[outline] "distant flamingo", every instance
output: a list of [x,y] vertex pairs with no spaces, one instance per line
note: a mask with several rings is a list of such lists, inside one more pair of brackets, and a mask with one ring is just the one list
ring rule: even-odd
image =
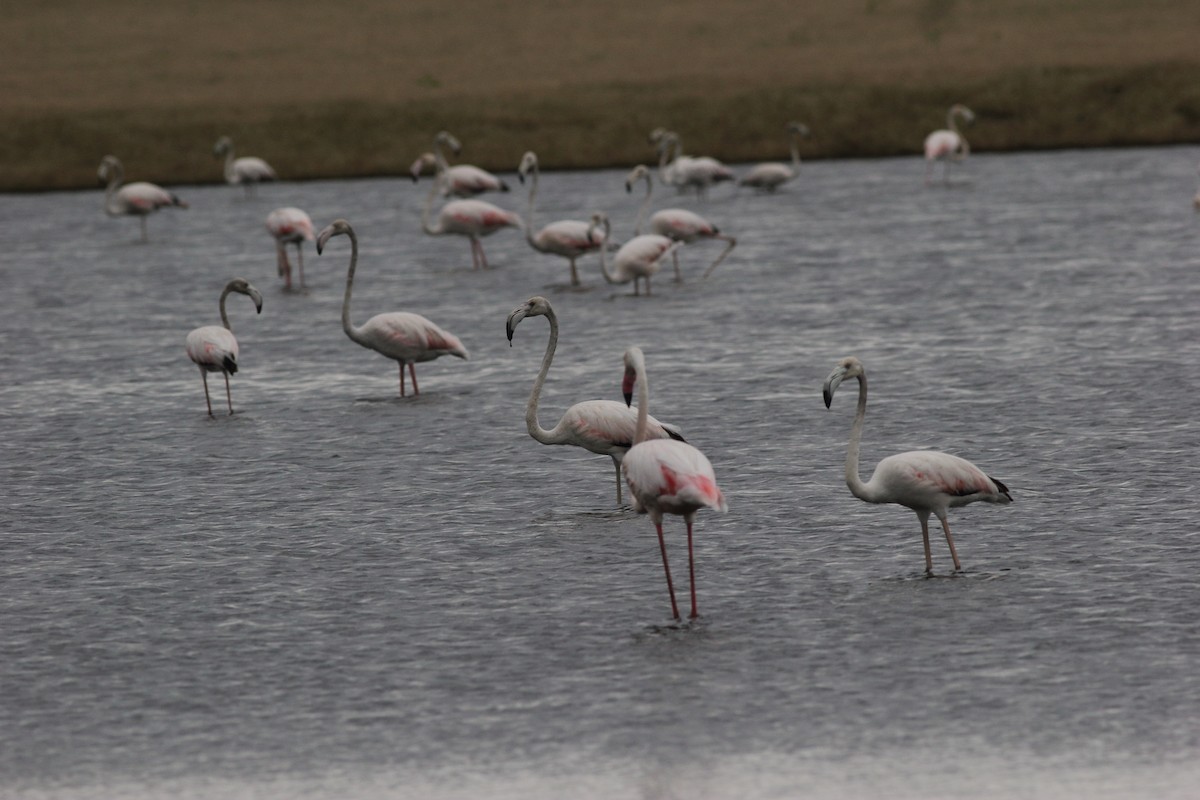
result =
[[969,154],[970,150],[968,142],[957,127],[956,118],[960,117],[967,123],[972,123],[976,115],[963,104],[954,104],[947,112],[947,129],[936,130],[927,136],[924,143],[924,149],[927,166],[924,184],[929,185],[936,161],[943,162],[943,182],[948,182],[948,166],[951,161],[962,162]]
[[798,139],[802,137],[806,138],[811,135],[807,126],[798,122],[789,122],[787,128],[790,138],[791,165],[778,162],[759,163],[738,181],[740,186],[747,186],[773,193],[782,185],[795,179],[799,174],[801,167]]
[[583,254],[598,249],[604,242],[590,227],[588,222],[577,220],[562,220],[549,223],[534,235],[534,209],[539,180],[539,166],[536,154],[531,151],[525,153],[518,168],[519,179],[524,183],[527,175],[532,171],[525,228],[526,238],[530,246],[539,252],[559,255],[569,260],[572,287],[581,285],[576,266],[576,259]]
[[650,141],[657,146],[659,157],[659,170],[660,180],[666,185],[675,186],[681,191],[687,188],[696,188],[698,196],[703,196],[712,184],[736,179],[734,173],[725,165],[716,159],[707,156],[695,157],[683,155],[681,141],[676,133],[658,127],[650,135]]
[[[701,239],[715,239],[727,242],[727,246],[708,267],[701,278],[707,278],[738,243],[735,237],[721,234],[718,228],[701,216],[689,210],[676,208],[658,210],[650,217],[650,228],[655,233],[688,244]],[[649,169],[644,165],[637,165],[626,178],[625,185],[627,192],[631,192],[636,181],[643,178],[646,185],[646,193],[638,212],[635,224],[635,234],[640,234],[642,221],[652,196],[652,181]],[[676,279],[682,281],[678,260],[678,251],[673,251],[672,256]]]
[[[635,296],[639,295],[638,280],[644,279],[647,297],[651,295],[650,278],[659,271],[661,259],[675,251],[682,243],[657,234],[645,234],[636,236],[620,247],[615,256],[613,273],[609,272],[607,247],[600,248],[602,274],[609,284],[621,284],[633,282]],[[610,221],[604,212],[594,212],[588,231],[603,227],[605,242],[610,238]]]
[[859,382],[857,412],[853,423],[845,466],[845,479],[853,495],[869,503],[896,503],[914,510],[921,522],[927,575],[933,575],[928,526],[929,514],[933,513],[941,522],[956,571],[963,569],[956,553],[947,518],[947,509],[979,501],[1006,504],[1013,500],[1004,483],[988,476],[972,463],[961,458],[936,451],[912,451],[890,456],[880,461],[869,481],[864,484],[858,474],[859,452],[867,402],[867,381],[864,367],[856,357],[847,357],[833,370],[823,386],[824,404],[830,407],[834,393],[844,379],[857,377]]
[[207,382],[207,372],[221,372],[224,376],[227,393],[227,400],[230,416],[234,413],[232,406],[229,375],[238,372],[237,360],[239,353],[238,343],[232,332],[226,312],[226,299],[229,294],[235,292],[247,295],[253,300],[257,313],[261,313],[262,303],[261,294],[243,278],[235,278],[224,287],[219,300],[220,317],[223,326],[205,326],[194,329],[186,337],[185,348],[190,359],[199,366],[202,375],[209,417],[213,416]]
[[303,210],[293,207],[277,208],[269,214],[266,221],[266,227],[276,241],[278,271],[285,279],[285,289],[291,289],[291,266],[286,253],[286,245],[292,244],[296,245],[301,289],[304,289],[304,280],[302,250],[302,242],[314,240],[313,225],[309,216]]
[[187,209],[189,205],[173,194],[152,183],[144,182],[135,182],[118,187],[124,176],[123,166],[118,158],[112,155],[105,155],[101,162],[98,171],[99,178],[107,183],[104,210],[110,216],[130,215],[139,217],[141,229],[141,242],[148,241],[146,225],[146,217],[160,208],[174,206]]
[[448,165],[441,148],[445,144],[453,153],[458,154],[462,146],[457,139],[446,131],[437,133],[434,142],[434,152],[422,154],[409,169],[415,184],[425,169],[432,168],[435,172],[435,179],[442,182],[442,196],[471,197],[484,192],[491,191],[509,192],[509,187],[505,182],[491,173],[472,165]]
[[693,523],[696,512],[706,506],[725,513],[727,505],[710,462],[698,449],[682,441],[648,438],[648,389],[644,357],[639,347],[629,347],[624,356],[625,371],[622,390],[628,405],[631,401],[634,384],[638,391],[638,414],[634,445],[624,456],[622,469],[635,503],[635,509],[649,514],[656,527],[672,607],[673,619],[680,619],[667,558],[662,526],[663,513],[683,516],[687,527],[691,602],[690,620],[698,617],[693,551]]
[[407,363],[414,389],[414,395],[420,395],[415,372],[415,363],[429,361],[444,355],[452,355],[467,360],[468,352],[459,339],[419,314],[404,312],[381,313],[372,317],[361,327],[354,327],[349,316],[352,287],[358,256],[357,238],[350,224],[345,219],[337,219],[318,233],[315,247],[320,255],[329,239],[336,235],[347,235],[352,243],[342,313],[343,332],[353,341],[399,363],[400,396],[405,397],[405,367]]
[[273,181],[278,179],[274,169],[261,158],[251,156],[235,158],[232,140],[227,136],[221,136],[215,144],[213,152],[216,157],[224,156],[224,179],[231,185],[242,185],[245,189],[246,196],[250,196],[254,185],[260,182]]
[[488,269],[488,264],[480,239],[506,227],[524,227],[520,216],[484,201],[472,199],[454,200],[447,203],[440,210],[437,225],[430,224],[430,215],[433,203],[439,186],[436,180],[428,195],[422,214],[422,227],[425,233],[432,235],[442,235],[453,234],[470,238],[474,269]]
[[[1200,211],[1200,185],[1198,185],[1198,189],[1193,199],[1194,210]],[[1197,170],[1200,174],[1200,166],[1198,166]]]
[[[539,442],[551,445],[575,445],[594,453],[611,456],[615,468],[617,503],[621,504],[621,461],[634,442],[638,413],[622,403],[608,400],[585,401],[571,406],[552,430],[543,429],[538,422],[539,398],[556,350],[559,328],[555,312],[546,298],[535,295],[508,316],[506,330],[510,345],[517,325],[525,317],[546,316],[549,322],[550,334],[545,354],[526,408],[526,424],[529,435]],[[661,423],[652,417],[647,417],[645,436],[652,439],[684,439],[677,426]]]

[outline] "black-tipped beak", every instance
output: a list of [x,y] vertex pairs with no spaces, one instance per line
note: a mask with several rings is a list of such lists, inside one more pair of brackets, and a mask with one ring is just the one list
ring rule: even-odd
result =
[[506,335],[511,348],[512,341],[516,326],[526,315],[526,308],[522,306],[511,313],[508,318],[506,324]]
[[839,366],[828,377],[823,386],[823,398],[827,409],[831,407],[832,398],[836,390],[845,377],[846,369]]
[[623,394],[627,407],[631,407],[631,405],[633,394],[631,391],[628,391],[623,393]]
[[632,187],[631,183],[627,181],[625,184],[625,186],[627,193],[631,193],[632,191]]

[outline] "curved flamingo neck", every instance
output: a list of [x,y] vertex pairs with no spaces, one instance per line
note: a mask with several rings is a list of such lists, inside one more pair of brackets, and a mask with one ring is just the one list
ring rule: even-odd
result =
[[643,221],[651,201],[652,193],[652,179],[648,170],[642,175],[646,184],[646,193],[639,207],[635,221],[635,235],[640,235]]
[[226,305],[226,300],[232,289],[227,285],[223,290],[220,296],[219,303],[220,316],[223,326],[228,330],[232,331],[231,325],[227,316]]
[[640,444],[649,438],[647,434],[648,422],[648,384],[644,362],[639,358],[635,363],[636,378],[638,394],[638,403],[637,420],[634,439],[634,444]]
[[440,138],[435,138],[433,146],[434,150],[435,166],[436,174],[440,177],[449,167],[448,163],[442,151],[442,143]]
[[669,185],[670,181],[667,172],[667,165],[675,160],[678,156],[680,144],[678,138],[674,136],[667,136],[663,140],[660,146],[658,170],[660,181],[665,185]]
[[559,328],[556,315],[552,308],[548,307],[545,314],[549,322],[550,332],[546,350],[527,405],[525,418],[528,432],[532,438],[544,444],[560,444],[560,439],[555,432],[542,428],[538,421],[538,414],[540,395],[542,390],[557,347]]
[[341,317],[343,330],[351,340],[365,345],[365,339],[359,330],[352,325],[350,314],[350,307],[352,292],[352,286],[357,265],[358,251],[357,237],[352,229],[347,228],[346,233],[351,243],[351,256],[348,271]]
[[440,226],[433,226],[430,222],[430,215],[433,203],[441,183],[441,172],[432,183],[432,184],[422,211],[421,221],[424,232],[431,235],[439,235],[443,232]]
[[122,164],[114,160],[105,160],[105,171],[107,178],[105,201],[105,211],[110,215],[116,215],[121,212],[120,205],[114,201],[117,189],[124,177]]
[[861,438],[864,426],[865,414],[867,403],[867,381],[865,373],[858,375],[859,387],[856,413],[851,432],[845,465],[845,478],[847,485],[854,496],[868,502],[877,502],[873,488],[863,482],[859,475],[859,458]]
[[225,149],[224,175],[227,182],[232,180],[236,177],[234,167],[235,155],[231,142]]
[[611,228],[609,221],[605,219],[603,226],[605,233],[604,241],[599,248],[601,259],[601,266],[602,274],[606,282],[610,284],[616,284],[620,283],[613,274],[609,273],[608,250],[608,244],[610,236]]
[[799,173],[801,166],[799,147],[800,132],[792,130],[790,139],[791,161],[793,169],[796,173]]
[[527,221],[525,229],[525,234],[527,241],[533,249],[541,250],[535,241],[533,232],[535,229],[534,219],[535,199],[538,189],[540,171],[538,162],[535,159],[532,163],[532,175],[528,197],[528,205],[526,217]]

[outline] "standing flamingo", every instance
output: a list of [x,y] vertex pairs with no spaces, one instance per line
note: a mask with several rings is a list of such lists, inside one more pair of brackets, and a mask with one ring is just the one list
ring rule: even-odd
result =
[[581,285],[576,266],[576,259],[583,254],[597,249],[605,243],[590,227],[588,222],[577,220],[561,220],[550,223],[534,234],[534,209],[539,180],[539,166],[536,154],[530,151],[525,153],[519,165],[518,172],[519,179],[524,183],[528,174],[532,172],[529,192],[525,231],[527,241],[531,247],[540,252],[558,255],[569,260],[572,287]]
[[[702,238],[726,241],[727,246],[708,267],[701,278],[707,278],[738,243],[735,237],[721,234],[718,228],[701,216],[689,210],[676,208],[658,210],[650,218],[650,229],[655,233],[686,244],[694,242]],[[639,208],[635,224],[635,234],[640,234],[642,222],[652,196],[652,179],[649,169],[644,165],[637,165],[626,178],[625,185],[627,193],[631,193],[636,180],[643,179],[646,185],[646,194]],[[672,256],[676,279],[682,282],[682,276],[679,268],[677,251],[673,251]]]
[[693,554],[693,523],[696,512],[706,506],[725,513],[727,505],[710,462],[700,450],[683,441],[648,438],[648,388],[643,352],[637,347],[630,347],[624,354],[625,372],[623,382],[623,392],[627,405],[631,402],[633,388],[636,383],[638,394],[638,414],[634,445],[624,456],[622,468],[637,510],[649,513],[657,531],[674,619],[680,619],[667,558],[662,526],[663,513],[683,516],[687,527],[691,605],[690,620],[698,617]]
[[425,233],[432,235],[442,235],[451,234],[465,236],[470,239],[474,269],[488,269],[488,264],[480,239],[506,227],[524,227],[520,216],[484,201],[472,199],[453,200],[447,203],[440,210],[437,225],[430,223],[431,208],[439,187],[436,180],[427,197],[422,214],[422,227]]
[[650,142],[657,145],[659,157],[659,168],[660,180],[666,185],[675,186],[681,191],[687,188],[696,188],[698,196],[703,196],[709,186],[715,183],[735,180],[735,175],[728,167],[716,159],[707,156],[695,157],[683,155],[681,141],[676,133],[658,127],[650,135]]
[[927,575],[932,577],[933,569],[929,538],[928,519],[931,511],[941,522],[956,571],[962,571],[947,520],[947,509],[979,501],[1004,504],[1012,502],[1012,497],[1004,483],[988,476],[972,463],[961,458],[937,451],[911,451],[886,457],[878,463],[869,481],[864,484],[858,473],[859,452],[867,402],[867,381],[864,366],[856,357],[846,357],[830,374],[823,387],[824,404],[829,408],[835,391],[846,378],[857,377],[859,384],[857,412],[853,423],[845,466],[845,479],[853,495],[869,503],[896,503],[914,510],[921,523]]
[[467,360],[468,352],[459,339],[419,314],[404,312],[381,313],[372,317],[361,327],[354,327],[349,316],[352,287],[358,256],[357,238],[350,224],[345,219],[337,219],[318,233],[315,247],[320,255],[329,239],[336,235],[346,234],[352,243],[342,313],[343,332],[353,341],[399,363],[400,396],[405,397],[405,367],[407,363],[414,389],[414,395],[420,395],[415,372],[415,363],[429,361],[444,355],[452,355]]
[[287,256],[286,245],[291,244],[296,245],[301,289],[305,287],[303,269],[302,242],[314,240],[313,225],[309,216],[303,210],[293,207],[277,208],[269,214],[265,226],[276,242],[278,271],[285,279],[285,288],[291,290],[291,266]]
[[[534,296],[508,316],[506,331],[510,346],[517,324],[526,317],[545,316],[549,321],[550,333],[545,354],[526,408],[526,425],[530,436],[539,442],[551,445],[575,445],[594,453],[611,456],[615,468],[617,503],[621,504],[621,463],[625,453],[633,446],[637,423],[637,412],[619,402],[607,400],[584,401],[571,406],[552,430],[543,429],[538,422],[539,398],[556,350],[559,328],[556,315],[549,301],[542,296]],[[677,426],[662,423],[647,416],[645,436],[652,439],[684,439]]]
[[[613,273],[609,271],[607,247],[600,247],[602,275],[609,284],[622,284],[633,281],[635,296],[639,295],[638,279],[644,279],[647,297],[651,295],[650,278],[659,271],[661,259],[675,251],[682,243],[657,234],[645,234],[636,236],[621,246],[615,255]],[[603,227],[605,242],[610,238],[610,221],[604,212],[594,212],[588,231]]]
[[[1197,191],[1193,199],[1193,205],[1195,210],[1200,211],[1200,185],[1198,185]],[[1200,173],[1200,166],[1197,167],[1197,172]]]
[[99,179],[107,182],[104,210],[110,216],[134,215],[139,217],[141,229],[141,242],[147,242],[146,217],[160,208],[174,206],[187,209],[189,205],[173,194],[152,183],[144,182],[135,182],[118,187],[123,179],[124,173],[122,164],[118,158],[112,155],[105,155],[101,162],[98,171]]
[[924,149],[927,166],[924,183],[929,186],[935,162],[939,161],[943,162],[943,182],[948,184],[948,168],[951,161],[962,162],[969,154],[970,150],[968,142],[957,127],[956,119],[960,117],[967,123],[974,122],[975,113],[963,104],[954,104],[947,112],[947,129],[936,130],[927,136],[924,143]]
[[231,137],[221,136],[214,145],[213,154],[217,157],[225,156],[224,177],[229,185],[243,185],[247,197],[251,196],[253,187],[256,183],[276,180],[277,176],[273,168],[261,158],[251,156],[236,158]]
[[799,137],[809,138],[810,134],[808,127],[800,122],[789,122],[787,128],[790,138],[791,165],[775,161],[758,164],[739,180],[739,185],[774,193],[780,186],[793,180],[798,176],[801,168],[799,149]]
[[435,179],[442,181],[442,196],[471,197],[484,192],[491,191],[509,192],[509,186],[497,176],[475,166],[462,164],[452,166],[448,164],[441,149],[444,144],[457,154],[461,151],[461,145],[457,139],[445,130],[437,134],[434,141],[434,152],[423,153],[409,168],[414,183],[418,182],[420,176],[425,169],[432,168],[435,173]]
[[207,372],[221,372],[224,376],[227,393],[227,400],[230,416],[234,413],[232,406],[229,375],[238,372],[237,360],[239,352],[238,343],[232,332],[226,311],[226,299],[229,294],[235,292],[247,295],[253,300],[257,313],[261,313],[262,295],[243,278],[235,278],[224,287],[219,300],[220,317],[223,326],[205,326],[194,329],[186,337],[185,346],[188,357],[198,365],[203,379],[208,415],[213,416],[207,382]]

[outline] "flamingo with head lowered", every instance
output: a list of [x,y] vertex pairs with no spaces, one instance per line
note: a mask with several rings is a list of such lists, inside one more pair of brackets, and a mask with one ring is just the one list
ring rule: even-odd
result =
[[[507,319],[506,331],[510,347],[517,324],[526,317],[546,316],[550,330],[548,344],[526,408],[526,425],[530,436],[540,443],[551,445],[575,445],[594,453],[611,456],[616,472],[616,503],[621,504],[621,463],[626,452],[634,445],[638,415],[625,404],[608,400],[584,401],[571,406],[552,430],[543,429],[537,420],[540,395],[557,347],[559,328],[557,317],[549,301],[536,295],[514,310]],[[645,427],[645,437],[653,439],[684,439],[679,429],[648,416]]]
[[266,228],[276,242],[278,272],[285,280],[285,289],[291,289],[291,267],[286,250],[287,244],[295,244],[299,268],[300,288],[304,288],[302,245],[304,241],[312,241],[314,237],[313,225],[309,216],[303,210],[293,207],[284,207],[272,211],[267,217]]
[[410,167],[410,173],[415,184],[426,169],[434,169],[435,179],[441,181],[443,196],[472,197],[483,192],[492,191],[509,192],[509,187],[505,182],[493,174],[473,165],[449,165],[442,151],[444,145],[457,155],[461,150],[461,144],[454,136],[445,131],[440,131],[434,139],[434,151],[422,154]]
[[1012,495],[1003,483],[987,475],[968,460],[937,451],[912,451],[889,456],[878,463],[870,480],[864,483],[858,473],[859,452],[867,402],[867,383],[864,365],[856,357],[847,357],[840,362],[824,383],[823,396],[827,409],[839,385],[848,378],[857,378],[859,383],[857,409],[851,432],[845,467],[845,479],[853,496],[870,503],[897,503],[915,511],[921,524],[927,576],[933,575],[928,525],[928,518],[931,513],[940,520],[956,571],[962,570],[948,523],[947,509],[979,501],[1003,504],[1012,503]]
[[[662,259],[684,244],[657,234],[642,234],[634,237],[622,245],[614,256],[613,272],[609,272],[608,247],[600,247],[602,275],[609,284],[633,283],[635,296],[639,295],[639,280],[644,280],[647,296],[651,295],[650,278],[660,270]],[[605,241],[609,240],[611,229],[607,214],[598,211],[593,214],[589,227],[589,237],[592,230],[603,228]]]
[[224,156],[224,179],[231,185],[243,185],[246,195],[250,197],[254,185],[260,182],[274,181],[278,178],[274,169],[261,158],[250,156],[235,158],[233,143],[229,136],[221,136],[214,145],[213,154],[217,157]]
[[[718,228],[703,217],[689,210],[678,208],[670,208],[657,211],[650,217],[650,227],[653,233],[687,244],[703,239],[723,240],[728,244],[705,271],[702,278],[707,278],[738,243],[735,237],[721,234]],[[652,195],[652,179],[649,169],[644,165],[637,165],[629,174],[625,181],[626,192],[632,192],[635,181],[644,180],[646,185],[646,194],[639,208],[635,223],[635,234],[640,234],[643,220]],[[682,281],[678,260],[678,251],[673,251],[672,256],[676,279]]]
[[589,222],[578,220],[561,220],[549,223],[534,234],[534,209],[539,180],[539,164],[536,154],[531,151],[524,154],[518,168],[519,179],[524,183],[528,174],[532,173],[530,185],[525,226],[526,240],[532,248],[540,252],[554,254],[569,260],[572,287],[581,285],[576,266],[576,258],[599,248],[605,243],[598,232],[591,228]]
[[237,372],[239,350],[238,343],[232,332],[226,310],[226,298],[231,293],[245,294],[253,300],[257,313],[261,313],[262,295],[243,278],[234,278],[224,288],[218,301],[222,326],[205,326],[194,329],[186,336],[185,347],[188,356],[200,369],[203,381],[208,415],[213,416],[206,375],[210,372],[221,372],[224,376],[227,393],[227,400],[230,416],[234,413],[232,406],[229,375]]
[[164,207],[173,207],[188,208],[188,204],[173,194],[152,183],[144,182],[137,182],[121,185],[124,175],[123,167],[119,159],[112,155],[105,155],[101,162],[98,171],[99,179],[107,183],[104,210],[110,216],[130,215],[139,217],[142,243],[148,241],[146,225],[146,216]]
[[451,200],[440,209],[436,224],[430,221],[432,206],[440,184],[436,180],[427,197],[422,213],[422,229],[428,235],[460,235],[470,239],[474,269],[488,269],[488,263],[480,240],[506,227],[523,227],[524,223],[516,213],[510,212],[484,201],[473,199]]
[[420,395],[415,372],[415,363],[429,361],[444,355],[451,355],[467,360],[468,352],[459,339],[419,314],[404,312],[381,313],[372,317],[361,327],[353,326],[350,317],[350,304],[358,254],[357,238],[350,224],[345,219],[337,219],[319,233],[316,242],[317,253],[321,254],[329,239],[337,235],[346,235],[351,241],[351,252],[342,312],[342,324],[344,332],[353,341],[399,363],[400,396],[405,397],[405,364],[413,381],[414,395]]
[[799,174],[801,167],[798,139],[802,137],[806,138],[811,135],[807,126],[798,122],[789,122],[787,128],[790,138],[791,163],[773,162],[761,163],[755,166],[737,182],[741,185],[773,193],[781,186],[795,179]]
[[943,182],[948,184],[948,169],[950,161],[961,162],[969,155],[970,149],[968,142],[958,128],[956,120],[960,117],[967,123],[973,122],[975,117],[974,112],[963,104],[954,104],[947,112],[947,128],[934,131],[925,138],[924,149],[926,163],[925,184],[929,186],[935,162],[941,161],[943,165]]

